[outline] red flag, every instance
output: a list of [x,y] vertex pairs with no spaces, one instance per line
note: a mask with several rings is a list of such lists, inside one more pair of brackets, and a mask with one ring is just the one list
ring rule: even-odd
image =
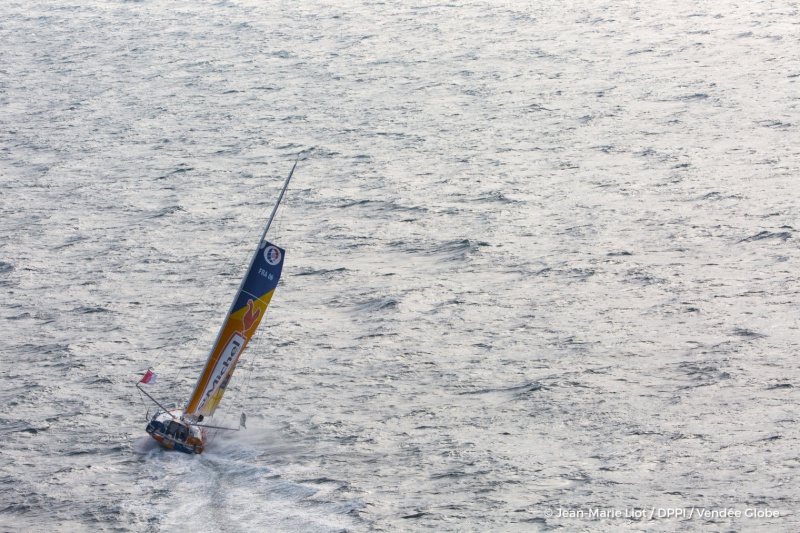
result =
[[139,383],[142,383],[147,385],[151,385],[155,383],[156,379],[156,374],[150,370],[148,369],[146,373]]

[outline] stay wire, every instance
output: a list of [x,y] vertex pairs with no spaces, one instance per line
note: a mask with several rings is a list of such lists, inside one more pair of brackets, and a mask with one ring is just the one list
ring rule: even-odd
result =
[[[242,371],[246,374],[243,382],[244,386],[236,389],[229,403],[231,407],[224,410],[220,421],[220,425],[224,426],[229,416],[235,411],[240,411],[244,412],[244,400],[246,399],[249,389],[256,356],[260,351],[263,335],[258,335],[254,346],[250,349],[249,360],[244,362]],[[209,439],[207,444],[211,444],[221,430],[215,430]],[[231,379],[234,379],[232,374]]]
[[[249,351],[249,360],[243,363],[243,370],[246,374],[243,387],[236,389],[229,403],[232,407],[225,409],[222,413],[222,418],[219,425],[225,426],[226,421],[233,411],[240,411],[244,412],[244,401],[250,388],[256,356],[260,351],[264,335],[257,335],[254,345]],[[286,195],[276,211],[274,231],[275,241],[279,243],[283,220],[282,211],[289,202],[291,195]],[[214,440],[221,430],[214,430],[207,441],[210,445]],[[262,319],[262,321],[266,319],[266,312]],[[238,409],[234,409],[233,406],[238,406]]]
[[[185,314],[178,327],[174,328],[172,333],[166,343],[159,349],[150,363],[149,368],[156,369],[162,362],[167,353],[171,353],[170,347],[178,332],[183,331],[190,318],[189,314]],[[254,222],[247,230],[244,236],[240,238],[235,247],[237,256],[244,249],[246,244],[250,239],[256,229],[261,229],[263,223],[270,208],[270,204],[267,202],[264,208]],[[203,302],[212,286],[217,285],[215,281],[225,269],[224,265],[206,284],[200,296],[198,301]],[[189,354],[194,354],[203,334],[196,335],[188,351]],[[219,317],[209,316],[204,323],[200,331],[206,331],[210,322]],[[247,262],[251,258],[247,257],[244,264],[237,269],[240,271],[246,267]]]

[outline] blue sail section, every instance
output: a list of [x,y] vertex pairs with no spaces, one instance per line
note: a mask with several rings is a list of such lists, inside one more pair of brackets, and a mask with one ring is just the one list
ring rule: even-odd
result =
[[247,307],[247,300],[260,299],[275,289],[277,285],[281,275],[285,252],[284,250],[266,241],[263,241],[245,281],[236,303],[233,307],[234,311]]

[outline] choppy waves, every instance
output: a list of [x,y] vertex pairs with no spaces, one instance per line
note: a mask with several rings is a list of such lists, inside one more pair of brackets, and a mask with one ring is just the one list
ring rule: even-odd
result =
[[[176,529],[293,531],[796,530],[797,368],[798,144],[795,6],[787,2],[751,5],[665,1],[646,4],[551,2],[525,7],[512,2],[439,4],[202,2],[159,4],[143,1],[69,5],[57,2],[11,3],[0,17],[0,189],[0,273],[3,388],[0,405],[0,530],[172,531]],[[199,458],[164,453],[144,437],[144,405],[132,386],[150,364],[158,363],[156,394],[170,404],[184,402],[282,179],[299,153],[302,161],[271,238],[287,250],[284,278],[225,405],[230,417],[246,410],[251,430],[218,437]],[[771,517],[585,518],[578,510],[689,507],[775,510]]]

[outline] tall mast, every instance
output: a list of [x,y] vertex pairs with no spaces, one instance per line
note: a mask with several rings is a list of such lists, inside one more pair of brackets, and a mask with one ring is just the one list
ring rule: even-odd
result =
[[[258,254],[265,244],[266,235],[273,220],[293,174],[299,160],[298,158],[294,164],[282,188],[276,203],[256,248],[252,255],[250,262],[246,271],[235,294],[227,315],[228,316],[234,311],[234,307],[244,286],[248,274],[256,260]],[[211,348],[204,368],[208,365],[214,354],[214,350],[224,331],[227,320],[223,320],[223,323]],[[200,385],[203,375],[202,371],[193,390],[192,397]]]
[[280,203],[291,179],[294,171],[299,160],[299,158],[294,164],[289,174],[279,195],[278,199],[265,228],[263,233],[261,237],[261,241],[258,247],[251,260],[250,266],[252,266],[255,255],[261,247],[261,242],[263,242],[271,224],[277,212]]
[[[260,249],[263,247],[267,232],[277,212],[278,208],[294,172],[298,161],[295,162],[286,180],[275,205],[257,246],[252,256],[247,269],[234,296],[233,300],[229,309],[228,314],[232,312],[235,304],[243,287],[246,280],[246,273],[250,271],[255,261]],[[212,347],[218,342],[225,324],[221,329]]]

